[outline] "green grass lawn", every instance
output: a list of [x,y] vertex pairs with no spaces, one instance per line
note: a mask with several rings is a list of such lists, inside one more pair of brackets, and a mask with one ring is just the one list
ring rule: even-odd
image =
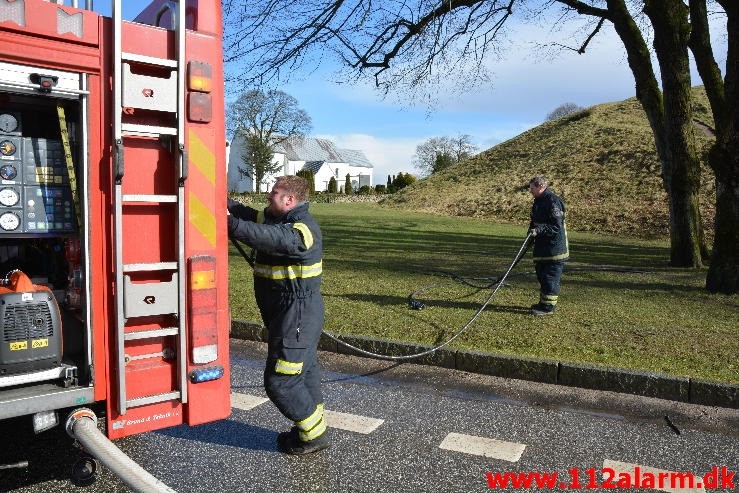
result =
[[[647,241],[601,235],[569,232],[571,257],[564,272],[557,315],[550,317],[531,317],[527,309],[538,300],[538,286],[529,255],[519,264],[478,320],[449,347],[503,354],[642,370],[739,384],[739,296],[712,295],[703,290],[705,271],[668,268],[668,241]],[[527,224],[512,225],[465,217],[449,217],[390,209],[370,203],[311,204],[311,210],[322,228],[324,237],[324,278],[322,291],[326,304],[326,330],[340,334],[351,334],[426,344],[442,343],[468,322],[491,291],[456,281],[454,276],[477,279],[470,284],[484,286],[489,278],[502,276],[522,244]],[[251,269],[232,246],[229,252],[231,313],[233,318],[260,322],[252,291]],[[427,306],[424,310],[409,309],[408,298],[412,293]]]

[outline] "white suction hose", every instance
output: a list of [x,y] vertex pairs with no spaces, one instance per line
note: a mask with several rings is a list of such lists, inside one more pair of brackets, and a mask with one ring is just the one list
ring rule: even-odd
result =
[[97,427],[97,418],[92,410],[85,408],[80,408],[70,414],[66,423],[66,430],[69,435],[80,442],[84,449],[108,468],[134,491],[143,493],[176,492],[149,473],[125,454],[104,435]]

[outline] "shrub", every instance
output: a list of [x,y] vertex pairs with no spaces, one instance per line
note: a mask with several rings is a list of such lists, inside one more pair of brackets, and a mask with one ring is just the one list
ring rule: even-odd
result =
[[591,115],[592,111],[589,109],[585,109],[581,111],[578,111],[569,115],[565,119],[565,121],[569,123],[578,121]]

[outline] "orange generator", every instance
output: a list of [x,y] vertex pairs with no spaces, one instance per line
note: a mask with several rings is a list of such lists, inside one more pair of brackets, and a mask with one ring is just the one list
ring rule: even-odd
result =
[[105,416],[106,434],[112,439],[182,424],[194,425],[227,417],[230,412],[229,340],[225,141],[221,13],[220,2],[209,0],[154,1],[132,21],[122,20],[120,0],[113,0],[109,17],[87,8],[41,0],[0,0],[0,314],[0,420],[32,415],[36,431],[53,426],[82,406]]

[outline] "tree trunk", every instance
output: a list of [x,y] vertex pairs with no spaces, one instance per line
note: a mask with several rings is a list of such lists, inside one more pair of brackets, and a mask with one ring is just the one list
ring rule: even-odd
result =
[[711,261],[706,280],[706,289],[710,292],[719,292],[727,294],[733,294],[739,292],[739,198],[739,135],[735,132],[728,149],[722,149],[718,142],[708,157],[715,172],[716,196],[715,238]]
[[[720,1],[727,14],[727,23],[728,43],[725,84],[723,94],[717,90],[712,94],[717,102],[716,106],[723,102],[720,114],[714,108],[714,116],[716,120],[717,140],[709,156],[709,162],[715,174],[716,198],[715,237],[711,261],[706,280],[706,289],[710,292],[733,294],[739,292],[739,33],[739,7],[736,2]],[[713,86],[720,88],[720,78]]]
[[696,149],[693,122],[688,44],[690,29],[688,10],[682,0],[646,0],[644,11],[650,18],[654,31],[654,47],[660,67],[664,100],[664,138],[663,183],[669,197],[670,215],[670,238],[671,242],[670,265],[678,267],[702,267],[701,251],[703,247],[703,237],[699,206],[700,164]]

